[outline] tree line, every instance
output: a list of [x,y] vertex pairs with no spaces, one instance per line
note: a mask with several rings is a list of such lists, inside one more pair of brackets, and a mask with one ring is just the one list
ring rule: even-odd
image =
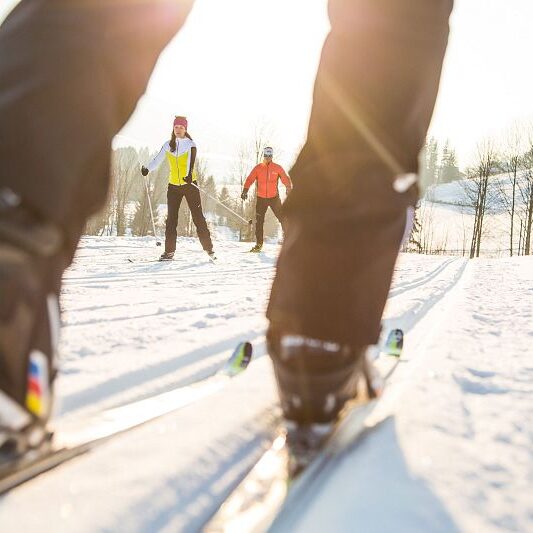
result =
[[[514,126],[500,143],[489,138],[479,143],[473,163],[463,172],[459,171],[454,151],[447,141],[441,151],[435,139],[428,139],[421,161],[421,180],[427,191],[417,206],[413,230],[407,250],[422,253],[456,253],[473,258],[482,255],[528,255],[532,254],[533,204],[533,129]],[[448,244],[449,234],[437,230],[437,218],[435,211],[438,204],[452,204],[462,216],[462,227],[458,231],[462,234],[453,236],[460,245],[450,248]],[[455,182],[458,186],[456,198],[451,202],[439,201],[439,185]]]

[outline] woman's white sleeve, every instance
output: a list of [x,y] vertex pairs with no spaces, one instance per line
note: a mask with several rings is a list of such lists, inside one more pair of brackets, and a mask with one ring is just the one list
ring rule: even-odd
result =
[[147,167],[149,171],[153,171],[157,169],[160,165],[163,160],[164,160],[167,148],[167,143],[165,143],[162,147],[159,152],[147,165]]

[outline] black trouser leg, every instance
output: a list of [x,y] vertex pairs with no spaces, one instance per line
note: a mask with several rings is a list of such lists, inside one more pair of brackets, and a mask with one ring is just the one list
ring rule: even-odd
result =
[[200,192],[193,184],[183,185],[185,195],[197,232],[200,242],[204,250],[208,251],[212,251],[213,247],[209,230],[202,210]]
[[177,230],[178,219],[179,211],[183,195],[182,187],[169,184],[167,191],[167,215],[165,231],[165,252],[174,252],[176,248]]
[[279,222],[281,224],[283,233],[285,232],[284,222],[282,214],[282,205],[281,200],[279,196],[275,196],[277,197],[271,199],[269,204],[272,211]]
[[73,252],[88,216],[98,210],[105,201],[108,185],[112,138],[127,121],[144,90],[159,53],[182,25],[192,5],[192,0],[142,1],[126,3],[114,0],[103,2],[71,2],[40,0],[22,0],[0,27],[0,160],[2,164],[0,187],[8,187],[21,196],[23,203],[45,219],[53,221],[64,229]]
[[[0,242],[0,390],[37,417],[46,420],[51,412],[52,385],[56,372],[56,356],[59,326],[59,290],[65,259],[61,252],[50,257],[34,256],[5,242]],[[36,371],[30,372],[30,363]]]
[[265,198],[257,197],[256,208],[256,242],[259,246],[263,244],[264,232],[264,221],[265,217],[269,204],[269,199]]
[[[175,0],[124,2],[113,0],[102,2],[80,2],[37,0],[21,0],[0,28],[0,191],[8,189],[14,192],[36,220],[52,222],[62,231],[63,247],[49,258],[60,270],[56,276],[54,266],[43,264],[45,278],[54,278],[58,294],[61,274],[71,261],[88,216],[98,210],[105,201],[108,185],[112,138],[127,121],[144,90],[159,53],[183,23],[192,5],[192,0]],[[32,344],[15,350],[16,338],[42,338],[27,331],[31,319],[22,322],[7,320],[0,323],[0,361],[2,376],[12,376],[0,382],[0,387],[19,399],[25,397],[28,359]],[[45,288],[36,289],[40,299],[31,309],[43,309],[45,295],[51,292],[45,280]],[[2,290],[18,282],[12,269],[10,279],[2,278]],[[5,249],[0,260],[13,265]],[[5,305],[8,296],[3,293],[0,297]],[[46,330],[45,318],[37,319]]]
[[307,140],[291,172],[294,187],[285,204],[286,235],[279,259],[267,314],[273,328],[328,340],[335,340],[361,346],[376,342],[379,334],[380,322],[404,228],[406,207],[416,202],[417,192],[414,187],[404,193],[395,192],[393,183],[397,175],[418,172],[417,158],[424,141],[434,106],[448,34],[448,20],[453,4],[453,0],[399,0],[392,2],[381,0],[329,0],[331,31],[324,45],[316,80]]

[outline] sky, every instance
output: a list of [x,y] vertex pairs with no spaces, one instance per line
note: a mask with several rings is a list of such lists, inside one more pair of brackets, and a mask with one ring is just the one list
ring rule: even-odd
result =
[[[185,114],[189,120],[189,129],[199,148],[199,156],[207,160],[210,170],[221,183],[231,178],[237,167],[241,146],[252,139],[256,130],[264,130],[264,141],[274,146],[276,160],[289,167],[305,139],[314,79],[322,45],[329,27],[325,0],[197,0],[184,27],[161,55],[146,92],[129,122],[116,138],[115,145],[135,144],[157,150],[168,137],[174,114]],[[528,68],[529,53],[533,48],[533,34],[528,26],[533,17],[533,2],[529,0],[456,0],[451,22],[450,40],[443,70],[441,86],[430,133],[443,141],[448,138],[457,152],[460,166],[464,167],[472,161],[477,144],[486,137],[497,137],[515,122],[533,120],[533,69]],[[6,0],[0,12],[6,12],[17,0]],[[186,80],[181,80],[179,72],[188,72]]]

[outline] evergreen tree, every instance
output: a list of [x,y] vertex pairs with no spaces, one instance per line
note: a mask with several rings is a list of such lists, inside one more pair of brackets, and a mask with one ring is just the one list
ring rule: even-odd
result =
[[198,181],[199,186],[206,194],[202,193],[201,196],[204,213],[211,213],[216,212],[217,208],[216,200],[212,199],[217,197],[217,191],[215,181],[212,175],[210,175],[206,178]]
[[458,179],[460,179],[461,175],[457,163],[456,154],[454,149],[450,147],[449,143],[447,140],[443,149],[440,168],[440,183],[449,183]]
[[437,140],[432,137],[427,139],[424,147],[421,153],[420,170],[419,182],[422,193],[431,186],[435,185],[438,177],[438,162],[439,148]]

